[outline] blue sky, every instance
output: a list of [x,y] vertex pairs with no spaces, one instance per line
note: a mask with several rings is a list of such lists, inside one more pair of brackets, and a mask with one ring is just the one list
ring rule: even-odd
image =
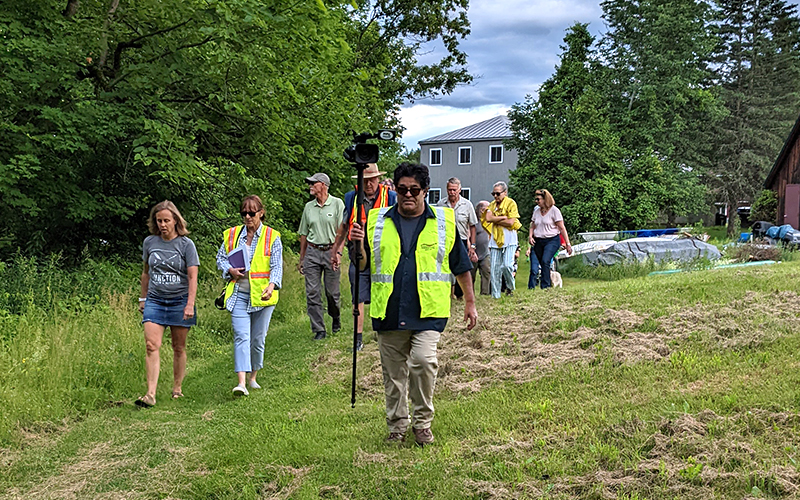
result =
[[[401,141],[410,149],[418,147],[417,141],[472,124],[507,112],[513,104],[524,101],[526,95],[536,95],[540,85],[551,76],[559,60],[560,49],[566,29],[576,22],[589,23],[590,32],[599,38],[605,30],[599,0],[471,0],[468,14],[471,24],[471,35],[462,42],[462,49],[468,54],[468,69],[476,77],[473,84],[457,88],[452,94],[435,100],[421,100],[401,108],[400,117],[405,130]],[[441,57],[444,52],[442,48],[432,47],[430,57]],[[788,2],[798,4],[800,0]]]

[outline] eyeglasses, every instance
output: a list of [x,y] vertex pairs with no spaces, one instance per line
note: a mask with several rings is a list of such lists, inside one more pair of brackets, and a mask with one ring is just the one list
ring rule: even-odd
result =
[[496,197],[502,195],[503,192],[502,191],[500,192],[492,192],[491,194]]
[[535,201],[539,201],[543,199],[542,198],[538,196],[536,196],[535,199]]
[[258,212],[250,211],[244,211],[240,212],[241,217],[243,218],[247,216],[252,217],[250,218],[255,218]]
[[410,192],[413,197],[418,196],[422,190],[422,188],[415,186],[410,188],[401,185],[396,187],[396,191],[399,195],[404,196]]

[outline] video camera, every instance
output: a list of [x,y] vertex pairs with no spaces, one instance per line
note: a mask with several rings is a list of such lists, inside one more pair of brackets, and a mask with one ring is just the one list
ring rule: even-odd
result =
[[379,158],[379,147],[375,144],[367,144],[367,140],[371,139],[390,140],[394,140],[397,135],[397,131],[390,129],[381,129],[375,134],[365,133],[357,134],[353,133],[353,144],[344,150],[343,155],[348,162],[358,165],[365,165],[371,163],[377,163]]

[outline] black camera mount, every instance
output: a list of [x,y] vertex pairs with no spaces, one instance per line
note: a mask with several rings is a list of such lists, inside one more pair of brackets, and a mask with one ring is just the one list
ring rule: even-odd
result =
[[[346,149],[343,154],[346,160],[354,165],[357,170],[357,180],[355,201],[352,209],[356,211],[356,221],[360,224],[363,219],[364,188],[364,171],[368,165],[377,163],[379,158],[379,148],[377,144],[367,144],[368,139],[393,140],[398,136],[396,131],[389,129],[381,129],[375,134],[365,133],[357,134],[353,132],[353,144]],[[356,367],[357,363],[358,331],[359,304],[360,276],[360,264],[363,256],[356,245],[356,259],[354,263],[356,271],[354,277],[352,302],[353,306],[353,365],[351,387],[351,407],[355,408]],[[365,232],[367,228],[362,228]]]

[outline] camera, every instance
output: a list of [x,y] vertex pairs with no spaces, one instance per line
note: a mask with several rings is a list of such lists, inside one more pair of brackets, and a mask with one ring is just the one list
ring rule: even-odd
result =
[[365,165],[371,163],[377,163],[379,158],[379,147],[375,144],[366,144],[367,139],[391,140],[395,139],[397,135],[396,130],[386,129],[381,129],[375,134],[364,133],[360,134],[353,133],[353,144],[344,150],[343,155],[348,162],[360,165]]

